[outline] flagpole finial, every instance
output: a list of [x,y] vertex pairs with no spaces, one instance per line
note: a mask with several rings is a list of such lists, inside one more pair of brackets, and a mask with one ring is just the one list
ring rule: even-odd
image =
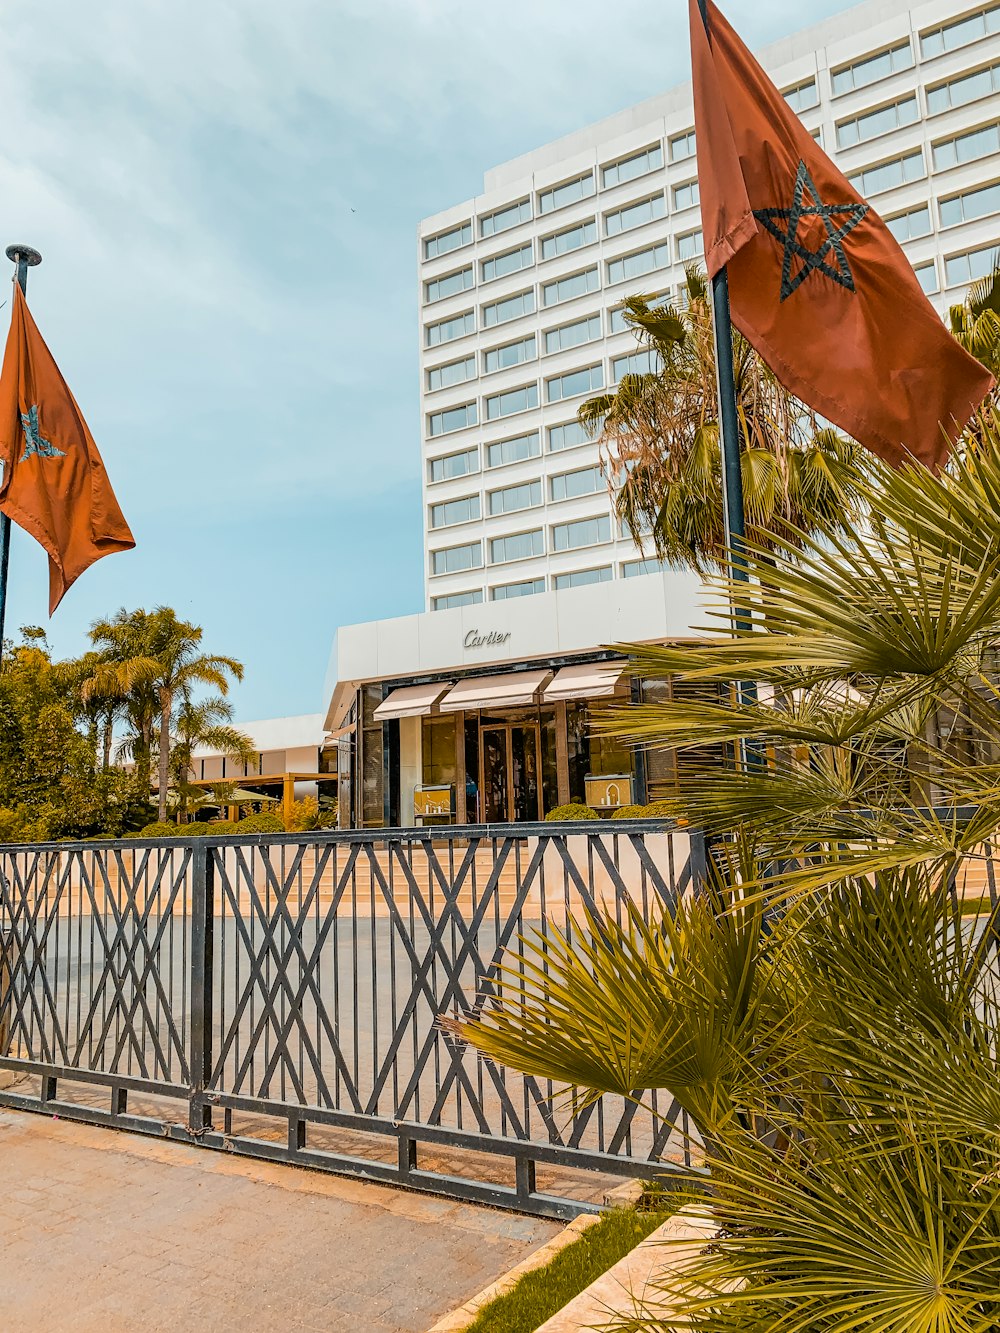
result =
[[27,268],[36,266],[42,262],[42,255],[32,247],[22,244],[13,244],[6,247],[5,253],[15,266],[14,281],[20,286],[22,294],[26,294]]

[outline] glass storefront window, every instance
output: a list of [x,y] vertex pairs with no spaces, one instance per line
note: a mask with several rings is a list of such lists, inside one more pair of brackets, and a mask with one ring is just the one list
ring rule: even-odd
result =
[[427,786],[455,785],[457,772],[455,730],[456,722],[455,714],[422,718],[422,783]]
[[382,725],[373,719],[374,710],[382,700],[383,692],[381,684],[363,687],[362,693],[362,724],[361,729],[360,802],[363,827],[382,827],[385,823],[384,790],[384,765]]

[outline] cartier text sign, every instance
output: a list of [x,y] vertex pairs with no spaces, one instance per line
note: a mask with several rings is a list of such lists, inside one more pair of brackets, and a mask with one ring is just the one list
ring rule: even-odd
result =
[[464,649],[471,649],[494,646],[500,646],[506,643],[511,637],[510,632],[502,632],[492,631],[482,636],[477,629],[472,629],[466,635],[463,642]]

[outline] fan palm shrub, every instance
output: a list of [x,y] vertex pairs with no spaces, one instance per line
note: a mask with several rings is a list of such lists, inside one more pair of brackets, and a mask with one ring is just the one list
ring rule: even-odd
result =
[[714,629],[692,646],[629,648],[642,678],[680,678],[693,688],[675,700],[623,708],[606,724],[638,746],[664,743],[695,754],[708,743],[726,744],[735,758],[726,766],[681,765],[672,811],[709,831],[714,849],[708,885],[655,920],[597,915],[527,940],[492,1001],[456,1029],[488,1057],[564,1086],[574,1106],[610,1092],[633,1100],[665,1088],[693,1120],[704,1167],[686,1186],[713,1213],[719,1229],[715,1243],[662,1283],[662,1304],[638,1313],[626,1328],[789,1333],[982,1333],[1000,1328],[1000,903],[984,919],[963,919],[953,888],[990,854],[1000,820],[1000,426],[988,411],[943,475],[867,462],[858,477],[858,513],[823,534],[780,535],[748,552],[750,629],[733,623],[730,573],[715,580]]

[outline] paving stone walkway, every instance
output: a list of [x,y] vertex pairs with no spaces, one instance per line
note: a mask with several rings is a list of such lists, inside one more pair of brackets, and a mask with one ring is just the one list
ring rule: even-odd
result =
[[26,1113],[0,1110],[0,1328],[6,1333],[98,1333],[296,1333],[297,1329],[327,1333],[423,1333],[445,1312],[466,1300],[560,1230],[557,1224],[386,1188]]

